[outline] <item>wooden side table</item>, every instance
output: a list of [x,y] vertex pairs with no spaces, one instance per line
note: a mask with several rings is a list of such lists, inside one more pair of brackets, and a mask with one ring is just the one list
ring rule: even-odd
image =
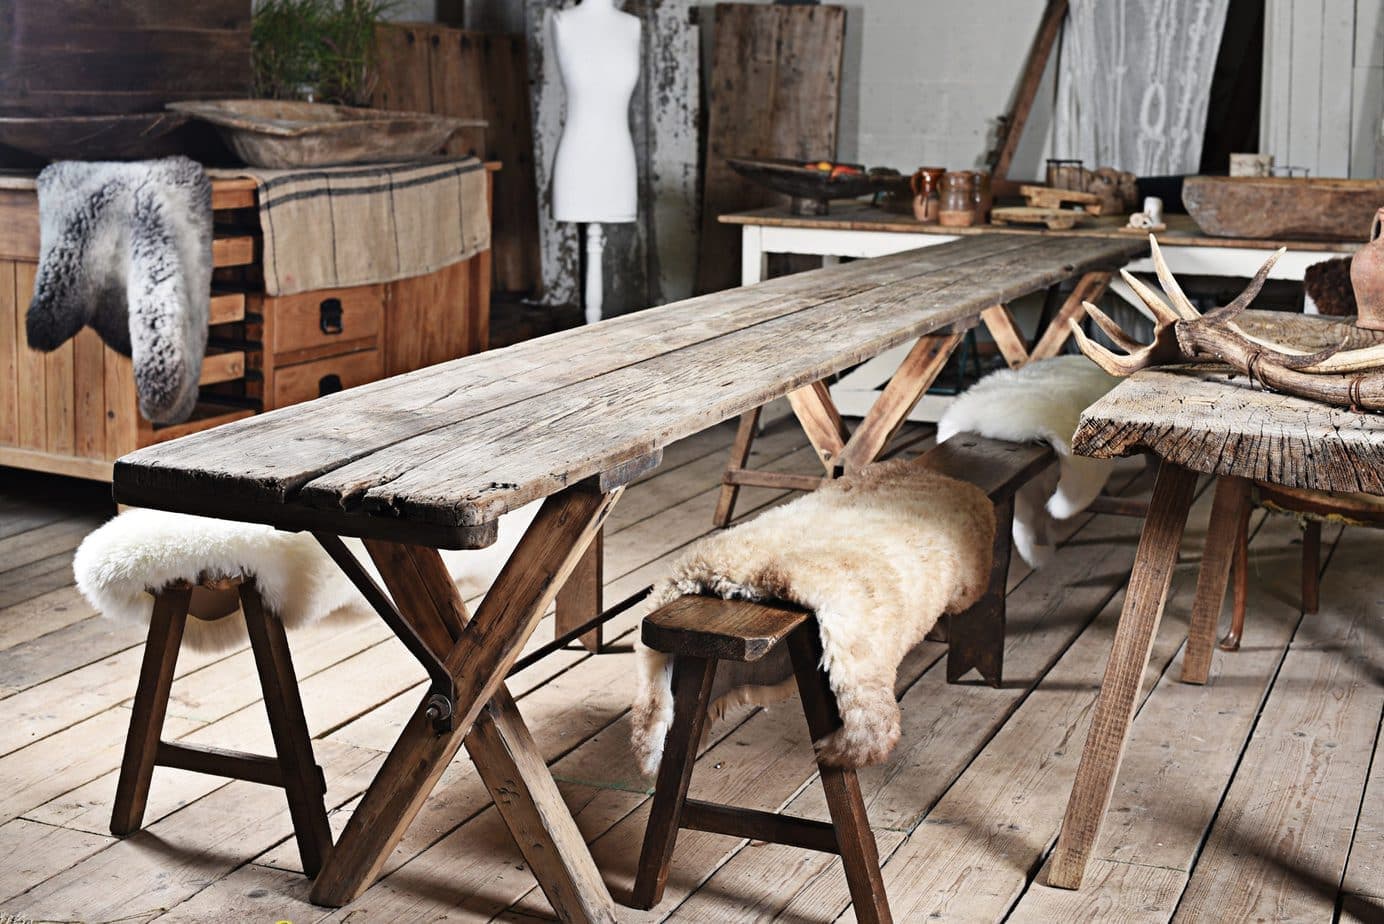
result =
[[1198,472],[1219,477],[1198,581],[1182,679],[1204,683],[1228,577],[1241,505],[1247,503],[1250,480],[1316,490],[1384,495],[1384,416],[1355,413],[1263,390],[1243,376],[1230,376],[1224,368],[1202,366],[1144,370],[1129,378],[1086,411],[1073,440],[1075,453],[1107,459],[1146,450],[1159,458],[1160,467],[1129,582],[1117,632],[1048,877],[1049,886],[1079,889],[1111,798],[1132,721],[1140,684],[1165,604]]

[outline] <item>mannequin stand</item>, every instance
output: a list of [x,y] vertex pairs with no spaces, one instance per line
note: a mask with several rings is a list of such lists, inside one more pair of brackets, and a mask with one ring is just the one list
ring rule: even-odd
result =
[[602,258],[604,246],[604,236],[601,224],[596,222],[585,223],[586,252],[584,292],[585,323],[590,324],[598,323],[602,318],[603,298],[603,287]]

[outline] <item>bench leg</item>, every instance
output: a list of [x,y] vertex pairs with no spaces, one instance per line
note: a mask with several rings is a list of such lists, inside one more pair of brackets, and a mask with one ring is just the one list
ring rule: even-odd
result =
[[145,809],[176,665],[191,597],[191,586],[171,586],[156,595],[117,786],[110,828],[113,835],[124,836],[140,829]]
[[719,528],[726,528],[733,518],[734,507],[738,498],[739,486],[729,481],[728,477],[732,471],[744,468],[749,458],[762,410],[761,406],[741,415],[720,491],[718,502],[713,518],[713,525]]
[[1204,684],[1208,679],[1219,620],[1233,559],[1236,555],[1242,514],[1249,506],[1249,482],[1242,478],[1224,477],[1217,481],[1191,615],[1181,674],[1183,683]]
[[[855,771],[823,765],[819,761],[819,772],[857,920],[866,924],[888,924],[892,919],[882,879],[877,848]],[[787,640],[797,683],[811,738],[815,742],[839,728],[841,723],[825,672],[820,667],[822,651],[817,623],[812,619],[793,632]]]
[[323,800],[325,783],[315,760],[283,624],[277,616],[265,608],[252,580],[240,585],[240,597],[260,681],[279,766],[305,874],[311,879],[317,875],[331,847],[331,833]]
[[1195,473],[1171,463],[1162,462],[1141,536],[1116,633],[1047,879],[1050,887],[1080,889],[1088,859],[1095,847],[1113,791],[1154,637],[1165,605],[1196,480]]
[[1305,615],[1318,613],[1319,605],[1320,554],[1321,550],[1321,521],[1309,520],[1304,526],[1302,566],[1302,608]]
[[948,618],[948,641],[947,683],[957,683],[970,669],[975,668],[984,680],[995,689],[1001,687],[1005,635],[1007,575],[1012,551],[1012,530],[1014,503],[1012,496],[995,506],[996,524],[990,580],[984,597],[964,612]]
[[631,900],[632,907],[643,910],[651,909],[662,900],[698,749],[706,723],[716,665],[715,659],[680,656],[673,661],[674,716],[666,738]]

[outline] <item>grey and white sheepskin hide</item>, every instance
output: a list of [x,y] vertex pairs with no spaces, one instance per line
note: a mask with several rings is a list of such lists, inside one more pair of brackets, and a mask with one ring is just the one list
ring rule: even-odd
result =
[[89,324],[111,348],[132,357],[140,412],[154,423],[175,423],[189,418],[195,406],[208,329],[212,259],[211,183],[201,166],[188,158],[179,157],[147,162],[57,162],[44,169],[38,177],[41,247],[34,295],[27,314],[27,337],[30,347],[51,352]]

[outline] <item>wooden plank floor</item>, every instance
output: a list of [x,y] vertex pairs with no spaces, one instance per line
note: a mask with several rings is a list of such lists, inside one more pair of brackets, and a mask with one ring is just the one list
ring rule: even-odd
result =
[[[1176,682],[1210,491],[1197,500],[1107,827],[1080,893],[1042,886],[1116,622],[1139,523],[1109,516],[1078,517],[1050,565],[1032,574],[1018,562],[1011,575],[1005,688],[945,683],[944,646],[927,642],[906,660],[898,680],[905,728],[894,759],[862,776],[897,921],[1380,921],[1384,912],[1384,760],[1375,760],[1384,691],[1375,571],[1384,552],[1384,532],[1329,529],[1320,615],[1299,618],[1299,530],[1290,518],[1255,516],[1251,616],[1242,652],[1215,656],[1211,683],[1201,688]],[[106,830],[142,641],[139,631],[98,618],[70,586],[70,551],[110,511],[104,488],[0,470],[0,919],[82,921],[535,921],[552,917],[468,759],[458,758],[388,863],[384,878],[349,908],[334,912],[309,905],[280,791],[167,769],[156,771],[145,831],[121,841]],[[613,653],[559,652],[516,676],[510,685],[617,897],[628,891],[648,809],[648,785],[634,770],[628,744],[633,635],[640,613],[632,610],[612,624]],[[381,624],[305,630],[291,638],[303,695],[338,832],[416,701],[424,675]],[[666,899],[654,912],[621,911],[627,921],[853,921],[838,861],[802,850],[685,831],[679,841]],[[732,429],[724,425],[668,448],[664,467],[632,487],[614,513],[607,540],[607,600],[617,600],[657,579],[680,549],[707,530]],[[713,728],[693,778],[694,794],[825,819],[800,712],[792,705],[733,714]],[[216,656],[183,654],[166,734],[229,747],[268,749],[269,739],[248,650]],[[802,435],[780,421],[757,443],[753,466],[808,474],[818,467]],[[742,516],[783,500],[781,491],[744,489]],[[1141,485],[1133,463],[1121,470],[1120,485]],[[926,446],[928,431],[912,428],[900,440]]]

